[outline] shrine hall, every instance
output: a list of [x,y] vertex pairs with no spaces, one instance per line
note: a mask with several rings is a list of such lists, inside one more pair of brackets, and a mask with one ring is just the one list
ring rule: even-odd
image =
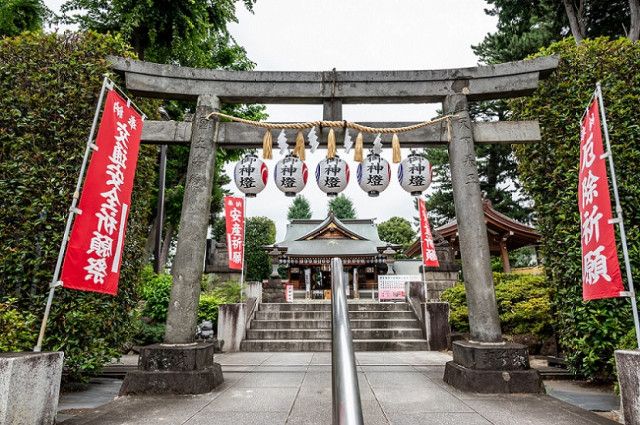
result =
[[374,219],[339,219],[332,213],[325,219],[293,219],[287,226],[285,239],[273,245],[265,246],[266,252],[280,251],[279,263],[287,268],[287,280],[297,290],[309,290],[315,292],[314,297],[326,296],[322,293],[331,289],[330,264],[331,258],[339,257],[343,260],[345,276],[348,280],[349,291],[370,290],[376,288],[378,275],[387,273],[388,265],[400,247],[385,242],[380,239]]

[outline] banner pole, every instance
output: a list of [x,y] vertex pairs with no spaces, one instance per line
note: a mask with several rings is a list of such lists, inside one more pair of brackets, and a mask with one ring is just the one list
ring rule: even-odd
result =
[[628,287],[628,293],[631,303],[635,328],[636,338],[638,348],[640,349],[640,323],[634,285],[632,275],[623,216],[622,208],[620,204],[615,171],[610,142],[610,141],[600,81],[596,82],[596,90],[599,103],[601,118],[603,122],[603,127],[607,151],[603,156],[607,157],[611,174],[614,197],[616,204],[616,210],[617,216],[614,220],[619,226],[627,279]]
[[61,267],[69,236],[74,216],[81,213],[77,208],[82,181],[90,153],[94,147],[93,140],[101,106],[103,101],[106,90],[109,85],[109,79],[105,76],[103,80],[101,89],[95,111],[91,129],[87,142],[81,167],[68,216],[64,233],[52,280],[49,286],[50,288],[45,310],[36,345],[33,349],[34,353],[41,351],[49,315],[56,287],[61,286],[61,282],[58,282]]
[[244,278],[246,263],[245,253],[246,237],[247,211],[248,199],[245,195],[244,200],[243,225],[242,256],[242,261],[243,259],[242,265],[240,281],[240,302],[242,302],[244,281]]

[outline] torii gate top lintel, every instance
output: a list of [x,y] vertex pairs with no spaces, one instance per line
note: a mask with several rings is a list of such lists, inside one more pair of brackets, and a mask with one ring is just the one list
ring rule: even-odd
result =
[[528,60],[476,67],[435,70],[395,71],[321,71],[317,72],[237,71],[192,68],[138,61],[112,56],[110,61],[114,70],[125,73],[127,88],[137,95],[169,99],[197,99],[199,95],[214,94],[224,103],[255,103],[320,104],[328,100],[337,99],[344,103],[417,103],[440,102],[447,96],[455,94],[465,95],[469,101],[515,97],[530,94],[537,88],[538,82],[557,67],[559,59],[555,55]]

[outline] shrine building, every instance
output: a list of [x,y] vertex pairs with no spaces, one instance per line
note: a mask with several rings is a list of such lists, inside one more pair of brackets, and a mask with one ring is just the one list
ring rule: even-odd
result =
[[331,289],[330,262],[335,256],[342,259],[350,292],[369,291],[377,288],[378,275],[387,273],[389,261],[393,262],[393,258],[399,246],[388,244],[380,239],[374,219],[338,219],[331,211],[326,219],[294,219],[287,226],[286,234],[283,240],[273,245],[265,246],[266,252],[280,251],[279,263],[287,269],[287,280],[297,290],[323,291]]
[[[483,205],[484,220],[486,224],[489,247],[491,255],[500,256],[504,273],[511,273],[511,267],[509,259],[509,252],[521,248],[529,246],[537,246],[540,244],[541,236],[534,228],[519,222],[501,213],[494,209],[491,202],[485,199]],[[453,250],[455,258],[460,258],[459,239],[457,220],[455,219],[446,224],[435,229],[434,233],[445,240]],[[419,240],[418,240],[405,251],[405,255],[411,257],[420,255],[420,247]]]

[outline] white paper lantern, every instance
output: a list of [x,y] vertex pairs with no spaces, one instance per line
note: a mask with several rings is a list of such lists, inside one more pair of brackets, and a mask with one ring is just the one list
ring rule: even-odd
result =
[[367,156],[363,162],[358,165],[357,174],[358,183],[363,190],[367,192],[369,196],[374,197],[378,196],[383,191],[387,188],[390,182],[391,172],[389,162],[376,153],[372,153]]
[[308,176],[308,169],[306,164],[297,157],[290,154],[279,161],[276,165],[274,171],[274,180],[277,187],[289,197],[293,197],[298,193],[303,190],[306,184]]
[[234,180],[237,187],[242,192],[248,197],[254,197],[264,189],[266,185],[268,177],[268,170],[266,164],[254,154],[249,154],[244,157],[236,164],[234,172]]
[[412,153],[399,164],[398,171],[398,179],[402,188],[414,196],[420,196],[430,185],[432,177],[432,173],[431,166],[428,160],[422,156],[416,153]]
[[320,189],[329,196],[335,196],[346,188],[348,183],[350,174],[348,164],[343,160],[337,156],[330,159],[324,159],[317,165],[316,172],[316,180]]

